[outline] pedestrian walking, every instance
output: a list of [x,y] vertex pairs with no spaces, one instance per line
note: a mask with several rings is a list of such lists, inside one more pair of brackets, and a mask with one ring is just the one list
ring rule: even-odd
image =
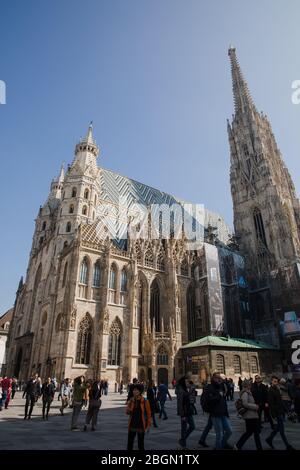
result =
[[74,431],[78,430],[77,424],[81,409],[82,409],[83,402],[85,391],[86,393],[87,386],[84,380],[84,376],[79,376],[74,380],[73,397],[73,409],[71,423],[71,430]]
[[193,415],[193,407],[190,400],[190,393],[188,389],[189,383],[188,377],[183,376],[178,382],[176,390],[177,400],[177,413],[181,419],[181,437],[179,440],[179,444],[181,448],[185,449],[186,447],[187,439],[192,432],[194,431],[195,427]]
[[232,433],[232,431],[228,411],[226,397],[226,392],[221,375],[217,372],[212,374],[211,383],[204,390],[201,402],[204,410],[210,414],[216,435],[216,443],[215,445],[216,449],[231,449],[234,448],[227,443]]
[[27,383],[24,390],[23,395],[23,399],[25,396],[25,410],[24,419],[31,419],[33,408],[38,398],[39,390],[39,385],[35,376],[32,376]]
[[196,400],[198,393],[196,389],[196,387],[193,381],[190,380],[188,386],[189,396],[192,409],[194,415],[197,415],[196,402]]
[[274,450],[273,441],[274,438],[277,434],[279,432],[282,440],[285,445],[287,450],[295,450],[292,446],[287,440],[285,433],[284,426],[284,415],[285,411],[283,402],[281,396],[279,386],[279,378],[274,375],[271,379],[271,385],[268,392],[268,401],[270,409],[270,414],[275,423],[275,427],[271,434],[266,440],[267,444]]
[[129,451],[133,450],[134,442],[136,435],[138,440],[138,448],[140,451],[144,451],[144,443],[145,433],[150,430],[151,422],[151,410],[150,406],[149,401],[142,396],[143,392],[143,388],[142,385],[135,383],[132,389],[132,396],[127,403],[126,412],[129,416],[128,435],[127,450]]
[[255,402],[258,406],[258,416],[260,428],[262,428],[262,414],[264,410],[264,413],[267,407],[268,409],[268,390],[267,385],[263,384],[262,379],[260,375],[256,375],[255,378],[254,382],[251,386],[251,392]]
[[11,401],[15,400],[14,399],[15,394],[18,388],[18,382],[16,378],[14,377],[13,376],[12,382],[11,389],[12,387],[11,397]]
[[60,412],[63,417],[64,413],[64,409],[69,406],[71,397],[72,388],[69,378],[67,378],[63,380],[62,385],[60,391],[61,399],[61,403]]
[[84,427],[84,431],[87,431],[87,428],[91,421],[92,424],[91,429],[92,431],[96,431],[97,420],[100,407],[102,402],[101,399],[101,392],[100,385],[98,381],[95,381],[92,385],[88,392],[89,396],[89,402],[88,409],[86,417],[86,421]]
[[43,420],[44,419],[48,420],[50,408],[52,402],[54,398],[55,392],[55,387],[51,380],[50,376],[43,384],[41,389],[42,401],[43,404],[42,409]]
[[167,385],[162,381],[161,380],[157,393],[157,397],[160,406],[159,419],[161,419],[163,415],[163,420],[167,420],[168,418],[165,408],[165,404],[168,396],[172,402],[172,398],[169,392]]
[[157,398],[157,389],[154,383],[151,379],[148,384],[147,391],[147,397],[151,409],[151,413],[152,421],[154,427],[158,427],[156,421],[155,417],[155,413],[159,412],[159,404]]
[[251,381],[244,381],[243,385],[243,389],[240,393],[241,409],[242,417],[245,421],[246,431],[240,438],[236,444],[236,449],[241,450],[243,446],[250,437],[254,435],[255,444],[257,450],[262,450],[262,447],[260,438],[260,434],[259,409],[259,405],[255,403],[255,400],[251,392]]

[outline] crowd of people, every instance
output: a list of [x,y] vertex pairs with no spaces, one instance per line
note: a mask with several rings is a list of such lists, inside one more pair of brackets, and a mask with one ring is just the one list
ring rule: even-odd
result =
[[[238,382],[238,397],[234,396],[235,386],[233,381],[216,372],[211,375],[210,383],[204,383],[200,399],[202,411],[207,417],[206,424],[199,440],[199,445],[204,448],[209,447],[206,440],[211,430],[215,431],[215,449],[234,449],[241,450],[248,439],[253,435],[256,448],[262,451],[261,432],[264,426],[270,427],[270,432],[265,441],[270,448],[274,449],[274,437],[279,433],[287,450],[294,450],[288,441],[285,432],[285,423],[287,419],[293,422],[300,422],[300,378],[293,382],[273,375],[270,385],[266,385],[258,374],[252,381],[240,378]],[[36,373],[25,383],[19,383],[16,378],[0,377],[0,410],[7,409],[13,400],[17,390],[22,390],[25,401],[24,419],[31,419],[34,406],[40,399],[42,403],[42,418],[47,421],[56,391],[60,402],[59,413],[64,416],[66,408],[72,408],[70,428],[73,432],[79,430],[78,421],[82,409],[87,409],[83,429],[85,433],[91,425],[91,432],[96,430],[98,416],[102,402],[101,397],[108,394],[109,384],[107,380],[86,380],[82,375],[73,380],[66,378],[59,385],[55,378],[47,378],[44,382]],[[166,405],[167,400],[177,399],[177,414],[180,418],[181,432],[178,443],[181,449],[186,449],[188,438],[195,429],[195,415],[199,414],[197,410],[197,398],[198,392],[195,385],[187,375],[177,381],[173,379],[172,386],[175,391],[173,398],[166,384],[161,381],[157,386],[151,379],[147,384],[134,379],[127,387],[126,412],[129,417],[127,449],[132,451],[136,436],[139,450],[144,450],[145,434],[149,431],[151,426],[158,427],[158,420],[168,420]],[[235,401],[236,415],[245,421],[245,430],[236,443],[229,442],[232,437],[232,428],[228,408],[228,401]],[[126,388],[122,380],[119,384],[115,384],[115,393],[123,394]]]

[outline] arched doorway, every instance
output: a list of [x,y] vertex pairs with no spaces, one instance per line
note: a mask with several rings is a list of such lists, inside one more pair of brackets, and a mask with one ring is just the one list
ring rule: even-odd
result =
[[20,348],[17,354],[16,358],[16,362],[14,370],[14,376],[18,378],[19,378],[19,375],[21,367],[23,352],[22,348]]
[[158,371],[158,384],[161,383],[165,383],[163,384],[168,385],[168,369],[164,368],[159,368]]

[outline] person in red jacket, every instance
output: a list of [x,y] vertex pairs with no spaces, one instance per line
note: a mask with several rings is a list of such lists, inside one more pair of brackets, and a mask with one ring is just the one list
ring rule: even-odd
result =
[[3,379],[1,384],[2,388],[2,402],[6,403],[5,404],[5,409],[9,408],[8,407],[9,401],[10,403],[12,384],[12,379],[11,379],[6,376]]
[[144,442],[145,432],[150,429],[151,423],[151,408],[148,400],[143,397],[142,394],[144,390],[142,384],[137,384],[133,386],[133,396],[127,403],[126,412],[129,416],[128,439],[127,450],[133,450],[134,441],[137,434],[138,438],[138,449],[144,451]]

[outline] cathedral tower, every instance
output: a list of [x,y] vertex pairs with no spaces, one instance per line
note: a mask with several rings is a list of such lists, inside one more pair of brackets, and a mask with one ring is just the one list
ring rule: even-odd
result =
[[232,81],[235,111],[231,125],[228,121],[228,132],[231,158],[230,174],[231,190],[233,202],[235,232],[241,251],[246,257],[250,287],[254,295],[253,302],[256,319],[262,325],[263,321],[272,318],[273,326],[278,329],[278,316],[282,317],[285,311],[300,309],[298,264],[300,257],[300,207],[291,177],[283,161],[270,125],[266,115],[258,112],[254,104],[237,60],[235,48],[230,47],[228,53],[231,64]]

